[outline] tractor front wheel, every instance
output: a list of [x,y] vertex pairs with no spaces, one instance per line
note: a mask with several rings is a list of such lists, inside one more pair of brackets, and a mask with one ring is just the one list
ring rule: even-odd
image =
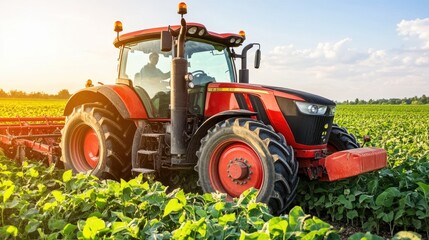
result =
[[275,133],[271,127],[252,119],[244,118],[232,118],[219,123],[209,130],[207,135],[201,141],[201,146],[197,154],[199,160],[196,169],[199,175],[199,183],[204,192],[211,192],[218,191],[227,193],[229,199],[240,196],[242,192],[252,187],[259,190],[257,200],[268,204],[273,214],[280,214],[286,210],[295,196],[298,183],[298,164],[294,156],[292,147],[287,145],[283,136]]
[[117,113],[116,109],[100,103],[92,103],[90,104],[85,104],[75,107],[72,113],[67,117],[65,126],[62,131],[62,139],[61,143],[62,155],[62,160],[66,169],[72,169],[74,173],[87,172],[101,178],[106,178],[119,180],[121,178],[127,179],[130,175],[131,169],[130,152],[132,144],[132,122],[127,122]]
[[336,124],[334,124],[331,131],[328,142],[328,151],[331,153],[339,151],[357,148],[361,147],[360,146],[356,139],[354,135],[349,133],[345,128],[340,127]]

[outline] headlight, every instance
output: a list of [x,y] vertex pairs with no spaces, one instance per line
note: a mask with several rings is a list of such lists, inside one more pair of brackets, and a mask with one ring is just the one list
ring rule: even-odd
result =
[[315,104],[303,102],[299,102],[297,101],[295,102],[300,112],[304,114],[313,115],[325,115],[325,114],[327,110],[328,106]]
[[196,29],[198,28],[194,26],[188,29],[188,33],[192,35],[196,33],[198,29]]
[[330,111],[330,115],[333,116],[335,115],[336,110],[336,106],[331,106],[329,107]]

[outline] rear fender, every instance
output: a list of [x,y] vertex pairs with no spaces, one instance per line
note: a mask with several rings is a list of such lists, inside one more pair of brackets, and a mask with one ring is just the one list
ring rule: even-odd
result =
[[83,89],[76,93],[69,99],[67,103],[64,111],[64,115],[66,116],[70,115],[73,110],[73,108],[79,105],[90,102],[96,102],[111,103],[117,110],[123,119],[147,119],[148,115],[146,110],[142,102],[137,94],[133,89],[128,86],[124,85],[104,85],[100,86],[88,88]]
[[188,145],[187,152],[187,156],[186,163],[196,163],[198,160],[196,153],[201,145],[201,140],[207,133],[207,131],[217,123],[232,117],[250,117],[255,116],[258,114],[252,111],[244,110],[232,110],[230,111],[224,111],[216,114],[205,120],[201,126],[200,126],[192,137]]

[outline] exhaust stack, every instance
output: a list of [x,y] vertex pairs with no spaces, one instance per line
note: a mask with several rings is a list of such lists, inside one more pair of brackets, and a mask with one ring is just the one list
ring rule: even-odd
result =
[[182,155],[186,153],[185,132],[187,117],[187,82],[185,78],[187,71],[188,62],[185,58],[185,39],[187,28],[186,21],[182,16],[187,13],[186,3],[180,2],[178,13],[181,14],[181,26],[180,31],[177,37],[177,42],[174,50],[176,50],[172,61],[171,78],[171,97],[170,102],[171,110],[171,149],[172,159],[176,159],[180,161]]

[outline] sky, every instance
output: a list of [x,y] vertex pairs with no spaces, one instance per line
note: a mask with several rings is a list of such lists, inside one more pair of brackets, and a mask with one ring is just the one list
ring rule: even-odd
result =
[[[198,22],[204,24],[209,31],[238,33],[241,29],[246,32],[246,43],[261,43],[262,60],[260,69],[250,71],[250,83],[278,86],[306,91],[338,101],[364,99],[398,98],[429,95],[429,1],[425,0],[341,0],[271,1],[241,0],[235,1],[191,0],[186,2],[188,6],[188,13],[185,17],[188,22]],[[146,0],[126,0],[122,1],[104,0],[40,0],[36,1],[22,0],[0,0],[0,89],[7,91],[15,89],[31,92],[41,91],[55,94],[63,88],[73,92],[83,88],[87,79],[108,84],[114,84],[117,74],[117,62],[119,51],[113,45],[115,34],[112,26],[117,19],[123,22],[124,33],[141,29],[178,24],[177,5],[179,1],[165,0],[152,1]]]

